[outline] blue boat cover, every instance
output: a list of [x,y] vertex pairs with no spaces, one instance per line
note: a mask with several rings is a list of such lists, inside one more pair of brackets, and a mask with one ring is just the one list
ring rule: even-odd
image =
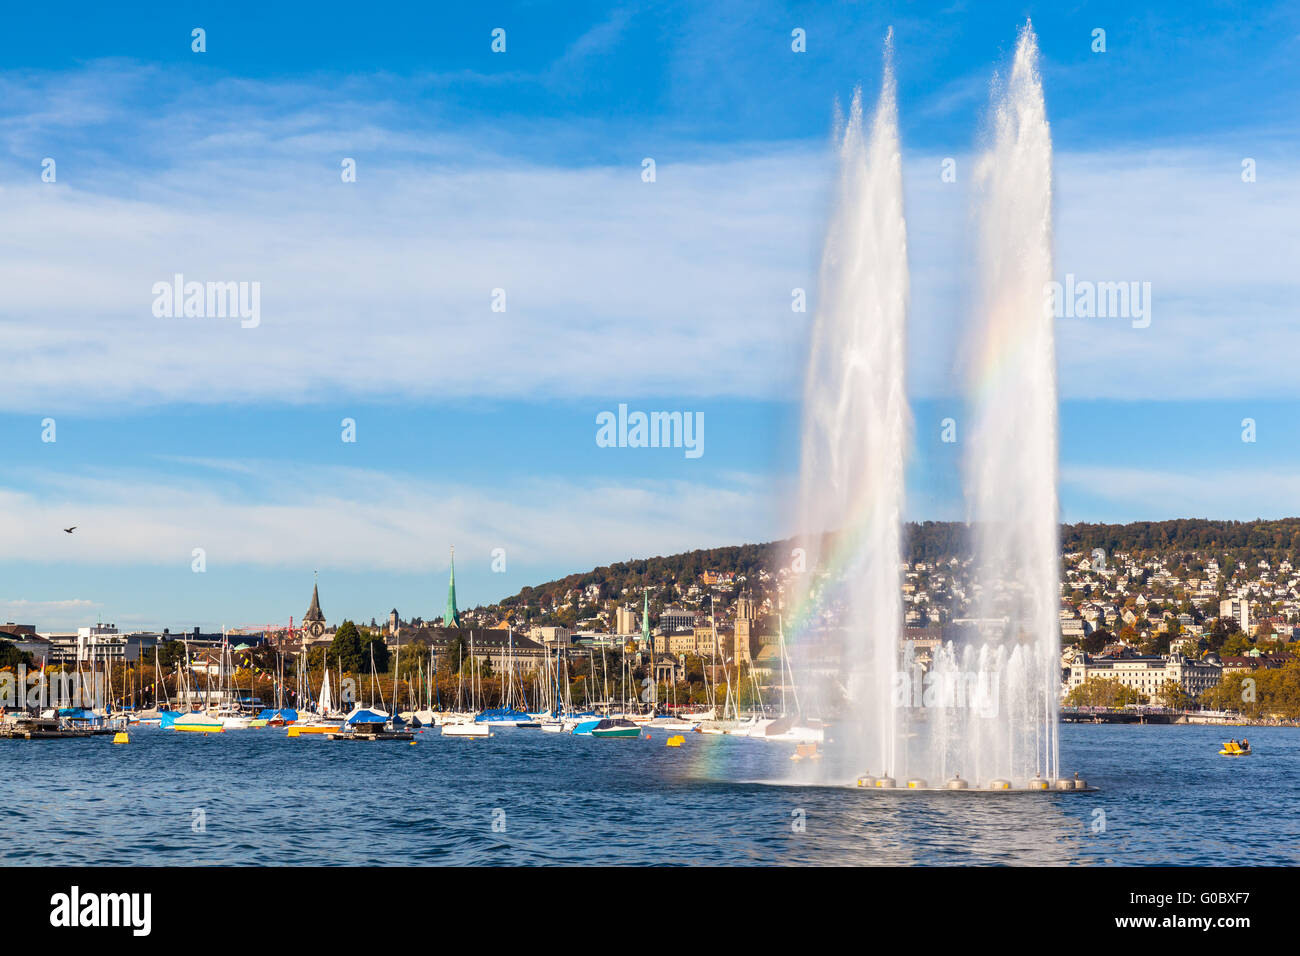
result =
[[61,718],[66,718],[74,720],[98,720],[101,718],[92,711],[85,708],[68,707],[58,709],[57,716]]
[[278,716],[281,719],[288,721],[294,721],[298,720],[298,715],[297,711],[291,708],[283,708],[278,710],[266,708],[262,710],[258,715],[258,719],[262,719],[269,720],[274,719]]
[[474,717],[475,722],[514,721],[524,721],[531,720],[530,715],[518,710],[507,708],[494,708],[485,710]]

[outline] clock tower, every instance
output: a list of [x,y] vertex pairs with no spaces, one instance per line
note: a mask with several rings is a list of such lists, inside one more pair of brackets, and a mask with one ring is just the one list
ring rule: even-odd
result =
[[303,644],[316,641],[323,637],[326,627],[325,619],[320,607],[318,589],[318,585],[314,583],[311,603],[302,621]]

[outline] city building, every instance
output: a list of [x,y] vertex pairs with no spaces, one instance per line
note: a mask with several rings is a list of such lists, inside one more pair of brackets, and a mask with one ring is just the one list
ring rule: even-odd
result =
[[48,634],[48,646],[41,648],[41,654],[50,664],[103,662],[124,663],[136,663],[159,643],[159,635],[151,633],[122,634],[113,624],[97,624],[78,628],[76,634]]
[[0,641],[12,646],[19,652],[30,654],[34,662],[51,659],[51,641],[37,633],[34,625],[21,625],[10,622],[0,628]]
[[[696,618],[696,612],[690,609],[677,607],[665,607],[659,617],[659,625],[665,632],[694,627]],[[639,626],[636,631],[640,631]]]
[[1061,638],[1063,643],[1076,643],[1087,635],[1083,618],[1071,608],[1063,608],[1060,612]]
[[685,666],[681,660],[671,655],[663,655],[655,658],[653,666],[655,684],[666,684],[670,685],[685,679]]
[[[468,657],[472,651],[474,656],[488,661],[494,674],[503,674],[508,669],[515,673],[526,673],[542,667],[546,657],[554,652],[554,647],[545,647],[539,642],[514,631],[497,628],[452,628],[437,626],[422,626],[413,632],[411,641],[420,643],[438,655],[459,641],[464,645],[463,656]],[[568,630],[561,628],[564,632],[564,646],[568,646]]]
[[641,623],[639,619],[638,609],[630,605],[621,605],[616,610],[615,633],[621,635],[632,635],[641,632]]
[[548,648],[561,647],[568,647],[571,642],[572,633],[569,628],[561,626],[532,626],[529,631],[528,638]]
[[1115,645],[1098,655],[1091,655],[1068,648],[1062,663],[1068,671],[1065,681],[1067,691],[1093,678],[1116,680],[1122,685],[1146,695],[1152,704],[1162,703],[1159,699],[1162,687],[1167,683],[1176,684],[1189,696],[1196,697],[1218,684],[1222,676],[1222,666],[1215,660],[1197,660],[1176,652],[1165,656],[1140,654],[1131,648]]
[[1220,602],[1219,617],[1232,619],[1236,621],[1242,634],[1250,635],[1250,621],[1249,602],[1245,595],[1246,591],[1240,591],[1238,596],[1226,599]]

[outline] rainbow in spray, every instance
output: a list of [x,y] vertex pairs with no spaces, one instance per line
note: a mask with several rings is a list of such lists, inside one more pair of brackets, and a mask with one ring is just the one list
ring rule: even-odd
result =
[[[852,713],[839,735],[841,765],[829,771],[845,775],[869,762],[879,766],[893,759],[899,734],[890,692],[902,619],[899,567],[905,452],[911,424],[904,379],[909,276],[891,31],[886,40],[882,84],[870,128],[865,127],[860,89],[855,94],[838,143],[838,182],[824,247],[804,401],[800,526],[810,535],[803,543],[808,569],[827,568],[832,573],[815,587],[810,573],[793,617],[795,638],[822,624],[824,614],[842,613],[846,624],[841,687]],[[833,532],[831,553],[821,553],[825,531]]]
[[1033,32],[1027,25],[1021,33],[1008,83],[994,88],[991,146],[976,168],[980,308],[972,342],[978,358],[971,383],[974,419],[967,455],[967,487],[976,551],[979,626],[964,642],[944,644],[923,662],[902,639],[901,540],[906,449],[910,431],[904,372],[909,283],[899,137],[890,41],[886,45],[884,83],[868,133],[857,94],[839,144],[839,180],[823,253],[819,301],[806,380],[800,510],[808,572],[790,618],[795,639],[837,629],[844,637],[835,705],[840,714],[834,753],[823,770],[832,779],[862,772],[937,786],[959,775],[975,787],[1006,779],[1018,786],[1057,776],[1056,711],[1059,659],[1055,358],[1051,315],[1044,292],[1051,279],[1051,146]]
[[973,381],[973,422],[969,446],[967,487],[976,548],[979,614],[997,638],[979,652],[986,657],[980,664],[1001,674],[1002,699],[997,719],[967,721],[951,729],[950,757],[971,761],[971,772],[992,773],[1014,780],[1058,776],[1057,703],[1059,688],[1059,517],[1057,493],[1057,392],[1053,316],[1047,292],[1053,276],[1052,225],[1052,143],[1039,71],[1037,40],[1029,24],[1022,29],[1006,85],[995,84],[991,146],[976,166],[980,314]]

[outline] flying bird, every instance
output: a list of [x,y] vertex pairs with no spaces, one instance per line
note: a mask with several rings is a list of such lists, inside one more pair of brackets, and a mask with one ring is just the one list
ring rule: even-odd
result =
[[77,526],[73,526],[63,529],[65,533],[72,534],[75,530]]

